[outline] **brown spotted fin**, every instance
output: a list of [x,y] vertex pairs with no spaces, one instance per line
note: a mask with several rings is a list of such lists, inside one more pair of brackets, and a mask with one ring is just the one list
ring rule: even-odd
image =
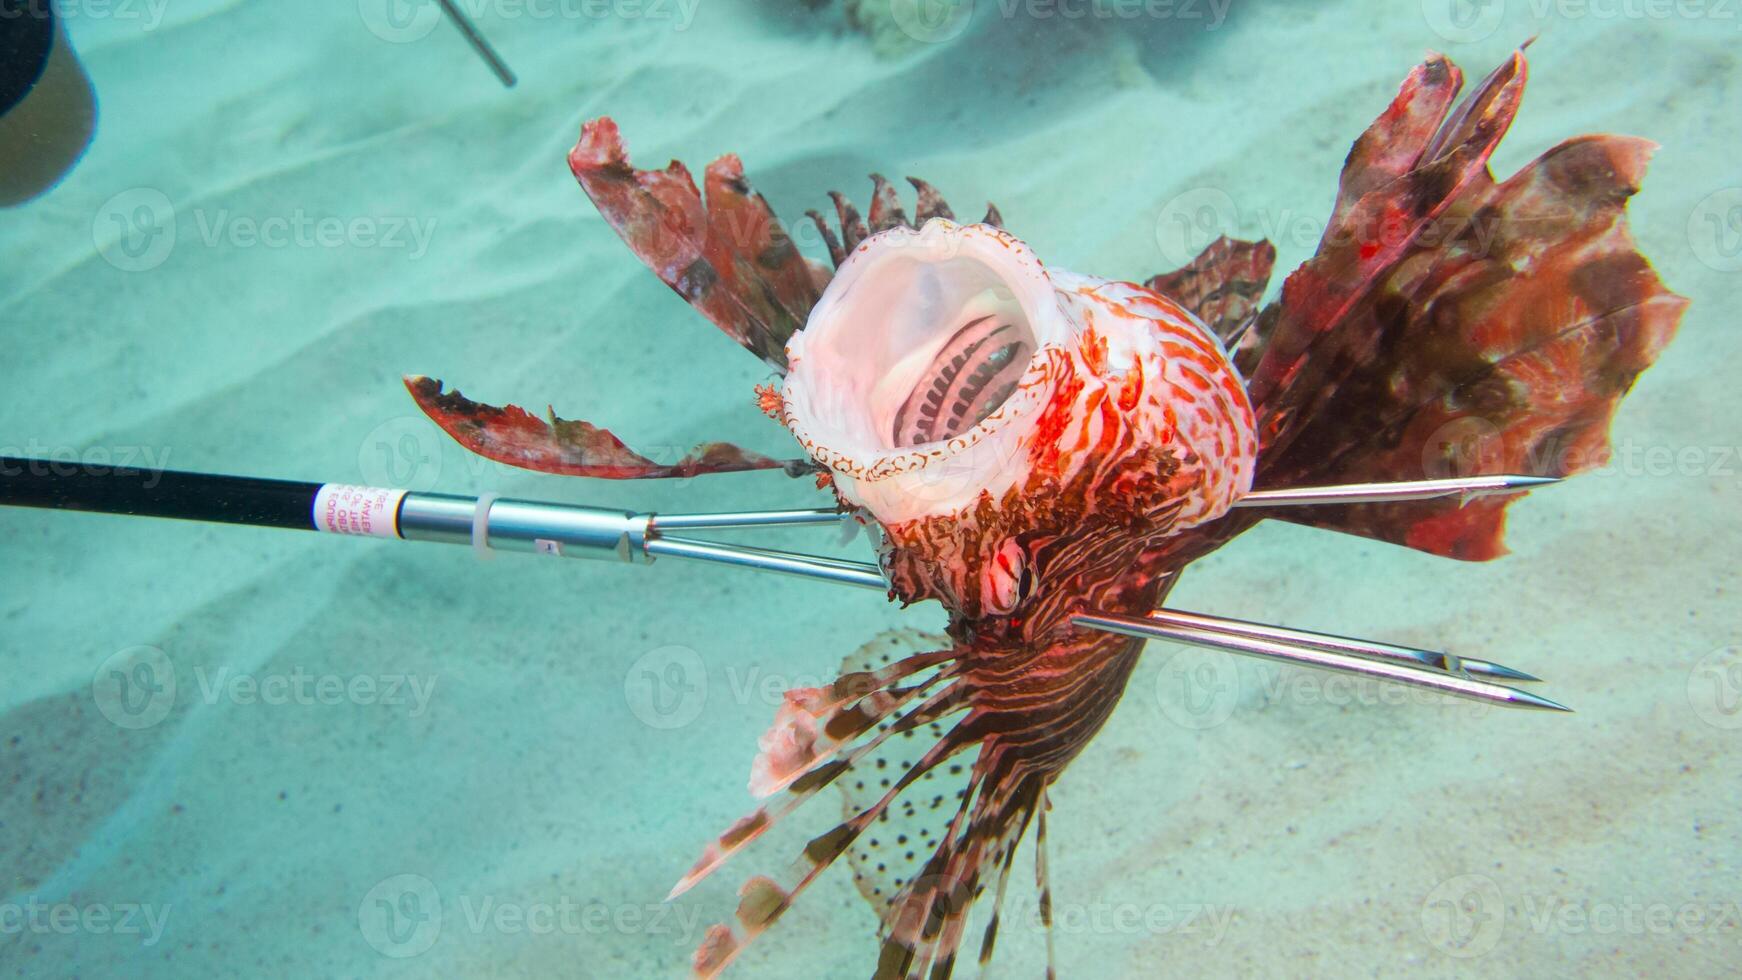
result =
[[[770,800],[705,847],[702,856],[672,890],[673,898],[702,881],[820,791],[843,780],[858,780],[869,758],[886,743],[961,711],[960,691],[951,685],[956,669],[947,640],[904,630],[898,638],[881,637],[870,644],[888,656],[875,662],[861,656],[835,681],[822,687],[790,690],[752,768],[752,791]],[[710,978],[721,971],[778,918],[822,872],[845,854],[894,800],[894,791],[878,805],[813,838],[783,875],[755,875],[740,889],[740,904],[733,921],[711,927],[693,958],[694,974]],[[960,747],[938,743],[929,764],[935,766]],[[910,652],[935,640],[945,648]]]
[[495,461],[527,469],[562,475],[612,479],[669,478],[749,470],[782,469],[795,477],[817,469],[809,460],[771,458],[727,442],[702,443],[680,459],[659,462],[631,449],[609,431],[581,420],[563,420],[552,414],[544,420],[516,406],[496,407],[468,400],[457,390],[445,391],[441,381],[415,375],[404,380],[418,406],[450,436],[471,451]]
[[[1527,73],[1522,50],[1499,67],[1454,111],[1459,71],[1437,55],[1410,75],[1394,102],[1355,144],[1343,173],[1336,206],[1317,254],[1286,280],[1280,303],[1259,319],[1251,349],[1239,352],[1261,426],[1257,489],[1504,473],[1561,477],[1599,466],[1607,459],[1610,422],[1622,396],[1671,339],[1688,301],[1665,288],[1627,231],[1626,202],[1638,189],[1653,145],[1641,139],[1597,134],[1568,140],[1498,183],[1486,163],[1517,112]],[[1266,515],[1366,536],[1457,559],[1486,560],[1503,554],[1504,509],[1517,495],[1467,502],[1456,499],[1279,510]]]
[[830,274],[805,260],[764,198],[751,187],[736,156],[723,156],[708,167],[704,175],[706,201],[686,167],[674,161],[662,172],[634,169],[614,121],[606,117],[586,123],[569,159],[570,169],[606,221],[663,282],[714,324],[776,370],[785,372],[785,342],[806,320]]
[[1242,241],[1223,236],[1214,241],[1184,268],[1152,277],[1143,285],[1179,303],[1203,321],[1220,340],[1232,348],[1256,319],[1275,261],[1275,248],[1267,241]]

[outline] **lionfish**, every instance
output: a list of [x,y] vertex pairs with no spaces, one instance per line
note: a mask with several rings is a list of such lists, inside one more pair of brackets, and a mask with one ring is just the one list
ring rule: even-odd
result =
[[[835,269],[806,260],[730,154],[709,165],[701,194],[685,166],[634,170],[612,119],[588,122],[568,161],[584,191],[633,251],[672,289],[781,376],[757,391],[759,408],[791,430],[808,458],[779,461],[726,443],[706,443],[676,463],[657,463],[591,424],[477,404],[425,377],[406,382],[424,410],[463,445],[490,458],[545,472],[622,479],[776,468],[809,475],[879,533],[890,598],[909,604],[935,598],[948,612],[947,640],[909,655],[898,639],[880,638],[852,657],[832,684],[788,691],[752,767],[751,791],[771,800],[712,841],[672,895],[691,887],[827,786],[845,791],[846,819],[809,842],[785,878],[752,877],[731,924],[713,926],[693,958],[698,976],[718,973],[843,855],[882,919],[876,978],[950,976],[977,897],[994,893],[977,958],[989,962],[1017,846],[1033,823],[1040,911],[1052,959],[1045,847],[1049,788],[1113,712],[1143,641],[1072,626],[1076,610],[1139,616],[1160,606],[1184,567],[1251,527],[1260,517],[1231,505],[1252,489],[1420,478],[1447,424],[1477,419],[1493,437],[1482,461],[1496,471],[1562,477],[1603,459],[1617,402],[1673,335],[1687,301],[1667,291],[1630,238],[1624,212],[1655,146],[1643,139],[1593,134],[1561,143],[1503,182],[1492,177],[1487,160],[1515,116],[1528,72],[1521,48],[1461,101],[1461,71],[1437,54],[1416,68],[1347,156],[1331,217],[1315,255],[1285,279],[1278,301],[1260,306],[1276,253],[1269,243],[1218,239],[1187,266],[1135,285],[1052,269],[1004,227],[995,206],[980,223],[960,224],[934,187],[915,178],[917,225],[879,175],[867,214],[833,193],[838,230],[811,211]],[[1279,517],[1469,561],[1501,556],[1505,497],[1288,509]]]

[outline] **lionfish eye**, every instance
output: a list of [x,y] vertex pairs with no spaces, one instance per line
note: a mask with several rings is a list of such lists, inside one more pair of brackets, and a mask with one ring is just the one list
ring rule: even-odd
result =
[[1011,613],[1032,591],[1034,581],[1024,549],[1016,538],[1005,540],[984,568],[980,582],[980,589],[983,608],[988,614],[1001,615]]

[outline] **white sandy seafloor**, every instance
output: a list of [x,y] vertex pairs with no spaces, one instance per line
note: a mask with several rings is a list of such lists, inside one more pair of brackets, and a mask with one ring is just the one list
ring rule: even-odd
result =
[[[1050,825],[1062,976],[1713,976],[1742,974],[1742,671],[1737,655],[1742,239],[1742,13],[1724,5],[1316,3],[1161,4],[1134,20],[1004,10],[987,0],[960,32],[925,44],[845,29],[837,11],[729,0],[674,6],[468,4],[522,80],[504,91],[449,26],[383,21],[381,4],[132,0],[82,9],[69,25],[102,101],[97,143],[63,187],[0,220],[0,444],[14,453],[674,510],[815,505],[809,483],[761,473],[642,485],[541,477],[475,461],[423,423],[397,379],[407,371],[442,377],[475,397],[595,420],[655,454],[718,438],[785,455],[793,446],[752,404],[762,368],[661,286],[598,219],[563,163],[583,119],[614,114],[642,166],[733,152],[789,221],[835,186],[865,198],[869,170],[926,176],[967,215],[989,198],[1049,263],[1134,279],[1173,266],[1186,214],[1193,233],[1270,234],[1286,271],[1309,253],[1347,147],[1428,48],[1445,50],[1477,78],[1532,34],[1532,86],[1496,167],[1506,174],[1565,136],[1600,130],[1645,135],[1664,145],[1632,210],[1636,235],[1671,287],[1694,299],[1680,336],[1622,406],[1615,464],[1514,507],[1508,559],[1470,566],[1313,530],[1268,524],[1197,566],[1173,596],[1177,606],[1484,655],[1537,673],[1575,715],[1484,710],[1153,646],[1112,721],[1057,785]],[[940,624],[935,606],[900,612],[869,593],[678,564],[630,569],[238,528],[30,511],[0,513],[0,965],[5,976],[680,977],[705,925],[729,915],[744,876],[778,868],[838,811],[828,797],[727,872],[668,906],[662,898],[709,838],[751,807],[747,770],[782,687],[815,682],[881,628]],[[869,974],[875,922],[842,868],[822,879],[734,968],[744,978]],[[1037,976],[1045,954],[1024,855],[998,950],[1006,976]],[[784,545],[829,548],[827,533],[790,534]]]

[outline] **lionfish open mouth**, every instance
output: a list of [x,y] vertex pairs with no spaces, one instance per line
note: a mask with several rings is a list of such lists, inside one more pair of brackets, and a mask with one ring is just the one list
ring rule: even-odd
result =
[[[900,448],[957,436],[985,419],[1009,397],[1034,350],[1034,342],[1023,321],[990,312],[969,321],[939,349],[894,417],[891,445]],[[975,299],[997,303],[1000,291],[990,290]]]
[[[1020,241],[988,225],[965,226],[939,219],[919,229],[895,228],[868,239],[842,266],[804,327],[789,343],[790,372],[783,392],[787,421],[814,456],[843,478],[843,493],[889,521],[952,509],[986,489],[995,493],[1010,483],[1019,438],[1050,388],[1041,368],[1044,348],[1066,344],[1072,330],[1040,261]],[[924,470],[925,493],[912,493],[913,475]]]

